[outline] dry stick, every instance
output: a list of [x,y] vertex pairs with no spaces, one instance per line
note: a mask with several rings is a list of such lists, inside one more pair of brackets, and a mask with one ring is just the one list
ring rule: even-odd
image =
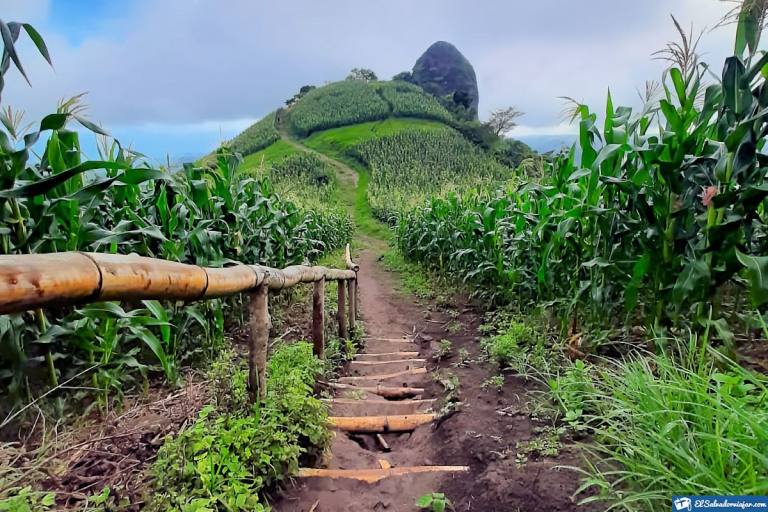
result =
[[339,326],[339,338],[344,339],[348,339],[349,337],[347,328],[345,312],[346,294],[346,283],[342,282],[338,282],[338,291],[337,300],[338,304],[337,311],[337,318]]
[[249,377],[248,382],[250,399],[253,403],[266,396],[266,364],[269,333],[271,326],[271,321],[268,309],[268,286],[262,282],[250,296],[249,311],[251,328],[248,359],[249,363]]
[[312,300],[312,329],[313,351],[315,356],[322,360],[324,359],[324,335],[325,331],[324,316],[325,278],[315,282],[314,285]]
[[4,427],[27,409],[32,406],[45,397],[76,379],[86,373],[101,365],[97,364],[84,370],[62,383],[50,389],[42,395],[31,402],[12,415],[7,416],[5,420],[0,425],[0,430]]

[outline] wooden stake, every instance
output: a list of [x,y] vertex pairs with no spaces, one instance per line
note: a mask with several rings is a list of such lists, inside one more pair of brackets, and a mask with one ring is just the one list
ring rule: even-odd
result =
[[380,433],[376,433],[376,439],[379,443],[381,447],[385,452],[389,452],[391,449],[389,445]]
[[349,335],[347,327],[345,312],[346,294],[346,283],[342,281],[338,281],[338,293],[337,300],[338,304],[337,313],[337,318],[339,326],[339,337],[342,339],[348,339]]
[[313,304],[312,325],[313,352],[320,360],[324,359],[324,333],[325,329],[324,322],[324,302],[325,278],[315,282],[314,286],[312,304]]
[[249,353],[249,376],[248,383],[250,399],[254,402],[264,398],[266,393],[266,368],[269,333],[271,326],[271,321],[268,309],[268,294],[269,290],[267,284],[261,284],[250,294],[249,311],[249,319],[251,331]]
[[349,318],[349,328],[351,332],[355,331],[357,316],[357,304],[356,287],[357,279],[349,279],[348,282],[349,311],[348,310]]

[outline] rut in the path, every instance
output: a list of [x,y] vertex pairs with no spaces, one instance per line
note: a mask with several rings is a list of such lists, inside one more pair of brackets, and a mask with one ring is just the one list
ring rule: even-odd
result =
[[429,338],[411,334],[421,319],[418,310],[395,293],[385,274],[379,270],[372,254],[362,256],[360,278],[361,304],[367,332],[364,349],[349,366],[348,372],[334,383],[335,396],[329,402],[335,435],[325,467],[301,469],[297,488],[275,509],[281,512],[399,511],[414,510],[414,503],[420,496],[439,490],[441,479],[450,474],[460,475],[469,468],[440,465],[431,438],[435,400],[422,397],[431,378],[427,370],[427,358],[429,354]]

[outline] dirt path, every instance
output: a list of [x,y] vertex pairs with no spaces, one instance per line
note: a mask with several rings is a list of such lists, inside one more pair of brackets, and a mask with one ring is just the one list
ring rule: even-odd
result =
[[[347,376],[338,380],[351,388],[337,390],[335,402],[331,406],[331,416],[378,416],[382,415],[419,417],[433,409],[434,405],[430,398],[431,377],[426,371],[426,364],[431,354],[433,342],[444,334],[437,323],[426,322],[421,310],[415,302],[397,292],[394,277],[382,269],[377,261],[377,254],[369,250],[360,255],[360,308],[366,331],[366,348],[351,365]],[[297,479],[297,486],[274,506],[278,512],[395,511],[414,510],[414,503],[422,495],[439,490],[445,478],[462,478],[462,473],[442,472],[420,473],[388,477],[372,483],[345,478],[314,477]],[[383,433],[378,440],[376,434],[336,431],[326,469],[339,470],[380,470],[384,468],[421,468],[443,464],[441,454],[435,452],[432,440],[432,426],[430,421],[412,431]],[[389,388],[428,388],[402,400],[389,400],[361,388],[375,388],[379,385]],[[413,374],[403,373],[394,377],[379,377],[409,371],[421,372]],[[359,366],[359,362],[376,364]],[[400,352],[405,355],[389,355]]]
[[[417,511],[416,500],[427,493],[444,492],[452,501],[456,511],[505,512],[595,510],[600,508],[577,506],[571,497],[579,485],[578,474],[561,466],[577,466],[581,460],[572,439],[565,438],[552,420],[536,417],[530,410],[532,383],[515,377],[506,377],[500,390],[489,389],[483,384],[499,370],[484,362],[479,343],[479,314],[461,297],[449,306],[418,302],[413,296],[399,291],[399,278],[383,269],[378,258],[389,246],[371,233],[356,233],[355,238],[367,248],[359,255],[360,310],[366,333],[365,347],[338,382],[343,385],[330,403],[331,415],[357,424],[374,416],[389,416],[390,431],[379,434],[351,432],[346,427],[336,428],[329,456],[322,467],[304,472],[273,506],[277,512],[312,512]],[[362,215],[351,197],[360,197],[356,171],[336,159],[302,145],[279,126],[282,138],[299,150],[316,154],[339,171],[339,180],[352,215]],[[457,412],[434,422],[436,411],[445,412],[445,389],[435,381],[437,376],[456,382],[452,400],[461,402]],[[441,362],[432,361],[440,340],[451,340],[452,354]],[[392,389],[423,388],[396,400],[381,397],[382,387]],[[402,416],[426,419],[423,425],[392,433]],[[401,471],[436,466],[452,466],[451,470],[391,475],[390,467]],[[372,482],[349,478],[363,474],[371,480],[390,475]],[[463,362],[456,356],[464,352]]]

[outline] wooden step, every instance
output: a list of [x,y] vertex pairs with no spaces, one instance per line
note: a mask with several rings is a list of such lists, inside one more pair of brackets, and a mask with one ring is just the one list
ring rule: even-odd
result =
[[355,361],[387,361],[404,359],[415,358],[419,357],[419,353],[414,351],[415,352],[401,352],[379,353],[360,353],[355,356]]
[[366,393],[370,393],[378,395],[388,399],[399,399],[410,398],[418,396],[425,392],[424,388],[412,387],[402,387],[375,385],[373,386],[361,386],[334,382],[329,385],[337,390],[352,391],[358,390]]
[[366,469],[330,469],[300,468],[297,476],[300,478],[319,478],[342,479],[349,479],[366,482],[372,484],[386,478],[413,474],[443,472],[469,472],[469,466],[412,466],[410,467],[398,467]]
[[365,342],[364,347],[365,354],[378,354],[405,351],[417,351],[420,347],[414,343],[406,341],[371,340]]
[[417,368],[424,368],[426,364],[426,359],[400,359],[402,360],[382,361],[352,361],[349,366],[349,375],[354,376],[366,376],[406,371]]
[[340,430],[349,432],[364,433],[406,432],[414,430],[418,427],[432,422],[437,418],[437,414],[427,413],[425,414],[393,415],[381,416],[364,416],[342,417],[334,416],[328,418],[329,424]]
[[331,408],[331,416],[370,416],[393,415],[403,415],[427,412],[435,403],[436,399],[414,400],[407,400],[391,401],[382,399],[360,400],[345,398],[336,398],[332,399],[324,399],[323,402],[327,403]]
[[379,374],[352,376],[345,376],[338,379],[339,382],[345,384],[357,384],[361,386],[374,386],[384,381],[398,385],[409,386],[412,382],[410,381],[417,381],[423,379],[420,376],[427,373],[427,368],[414,368],[407,370],[383,374]]
[[387,341],[391,342],[410,343],[414,343],[413,339],[405,337],[396,338],[390,337],[379,337],[371,336],[369,337],[363,337],[363,342],[372,341]]

